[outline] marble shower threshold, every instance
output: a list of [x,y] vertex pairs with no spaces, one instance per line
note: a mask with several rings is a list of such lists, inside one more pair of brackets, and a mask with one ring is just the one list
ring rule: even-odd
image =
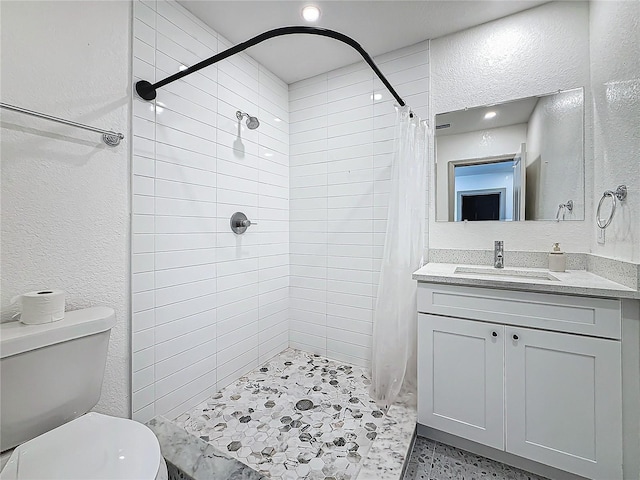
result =
[[[181,454],[172,451],[173,458],[179,457],[187,470],[176,465],[195,480],[200,480],[189,473],[190,463],[217,463],[216,468],[222,468],[221,459],[235,462],[224,465],[235,475],[253,475],[246,478],[271,478],[275,480],[304,479],[366,480],[371,479],[398,480],[402,478],[405,462],[410,453],[416,422],[416,411],[408,404],[393,405],[385,415],[369,396],[370,375],[367,369],[292,349],[288,349],[223,389],[195,408],[174,420],[172,426],[164,425],[166,421],[162,419],[163,428],[174,436],[181,431],[192,437],[190,442],[164,442],[166,448],[182,450]],[[222,476],[219,478],[245,478],[240,476]],[[164,455],[174,465],[171,456]]]
[[159,441],[162,456],[166,459],[169,480],[211,480],[215,479],[234,480],[264,480],[268,479],[253,469],[230,457],[204,441],[181,428],[171,421],[159,416],[149,421],[146,425],[153,431]]

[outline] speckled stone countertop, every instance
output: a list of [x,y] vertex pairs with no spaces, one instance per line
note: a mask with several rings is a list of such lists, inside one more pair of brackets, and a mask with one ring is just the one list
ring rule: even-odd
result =
[[[502,276],[492,274],[493,268],[489,266],[483,266],[489,271],[485,273],[455,273],[456,267],[479,268],[478,265],[464,265],[452,263],[428,263],[413,274],[413,279],[422,282],[479,287],[485,287],[526,291],[612,298],[627,298],[636,299],[640,298],[640,291],[607,279],[585,270],[568,270],[564,272],[550,272],[546,269],[540,268],[512,267],[511,270],[528,271],[538,273],[549,273],[558,280],[546,280],[527,277],[517,278],[506,275]],[[502,273],[506,273],[510,268],[506,267]]]

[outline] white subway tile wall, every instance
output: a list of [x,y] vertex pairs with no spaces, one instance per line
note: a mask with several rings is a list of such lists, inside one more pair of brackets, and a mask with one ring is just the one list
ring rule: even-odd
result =
[[[374,306],[385,237],[395,118],[394,99],[367,65],[362,62],[289,85],[290,161],[290,346],[359,365],[369,365],[371,360]],[[429,49],[427,41],[377,57],[375,61],[399,94],[418,116],[428,120],[429,102]]]
[[[132,362],[133,418],[143,422],[158,414],[173,418],[289,346],[289,125],[287,85],[245,54],[239,54],[160,89],[156,102],[147,102],[133,95],[132,220],[132,303],[133,321]],[[133,77],[154,82],[232,45],[174,1],[134,1]],[[240,237],[231,232],[228,219],[239,210],[258,223]],[[249,130],[235,118],[237,109],[260,118],[258,130]]]
[[[365,63],[359,63],[288,86],[244,53],[161,88],[156,102],[145,102],[134,95],[133,116],[132,206],[133,418],[142,422],[158,414],[170,417],[182,413],[289,345],[359,365],[370,364],[374,306],[385,234],[395,111],[393,98]],[[133,78],[155,81],[231,46],[228,42],[172,0],[134,1]],[[429,54],[426,42],[375,58],[379,66],[415,114],[428,119]],[[234,211],[242,211],[259,224],[238,237],[229,230],[229,218]],[[237,109],[257,116],[261,123],[257,130],[249,130],[235,118]]]

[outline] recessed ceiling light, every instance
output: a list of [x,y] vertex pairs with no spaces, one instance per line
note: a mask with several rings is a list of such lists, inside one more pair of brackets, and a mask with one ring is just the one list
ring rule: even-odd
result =
[[182,64],[179,67],[179,71],[183,71],[187,69],[188,67],[186,65]]
[[484,119],[490,119],[494,118],[497,114],[495,111],[490,111],[485,114]]
[[307,5],[309,6],[305,6],[302,10],[302,16],[306,21],[310,22],[314,22],[318,20],[320,16],[320,10],[317,6],[313,5]]
[[280,118],[276,117],[274,119],[275,122],[281,122],[282,120]]
[[382,94],[380,93],[375,93],[370,96],[370,97],[372,100],[377,101],[382,99]]
[[264,156],[267,157],[273,157],[273,153],[271,152],[265,152]]

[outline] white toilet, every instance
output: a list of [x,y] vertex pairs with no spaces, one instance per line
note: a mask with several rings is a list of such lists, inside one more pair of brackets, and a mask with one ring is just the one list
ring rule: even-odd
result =
[[0,475],[0,480],[21,479],[144,480],[167,479],[167,471],[156,437],[147,427],[135,421],[87,412],[94,407],[100,396],[110,332],[115,323],[115,314],[112,308],[95,307],[66,313],[64,320],[40,325],[25,325],[17,321],[0,324],[0,452],[16,447]]

